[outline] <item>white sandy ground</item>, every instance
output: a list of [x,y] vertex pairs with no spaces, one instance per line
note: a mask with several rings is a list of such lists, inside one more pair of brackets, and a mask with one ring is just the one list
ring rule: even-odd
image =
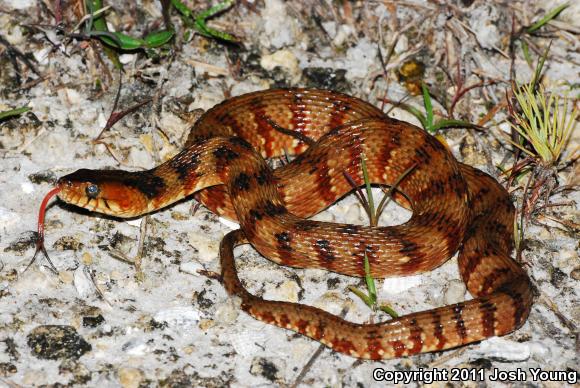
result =
[[[0,124],[0,145],[6,151],[0,160],[0,363],[10,371],[0,373],[0,386],[24,386],[66,384],[111,387],[122,385],[126,387],[170,385],[182,382],[184,386],[267,386],[292,384],[320,344],[255,320],[242,312],[218,281],[201,274],[197,270],[220,272],[217,254],[220,239],[233,227],[201,207],[192,217],[191,200],[150,215],[144,253],[145,281],[137,283],[133,266],[113,258],[108,249],[111,245],[132,257],[136,252],[139,233],[138,222],[125,222],[82,212],[57,202],[48,210],[46,246],[59,274],[52,273],[41,258],[24,273],[33,251],[29,236],[36,227],[38,204],[51,187],[50,180],[79,168],[119,167],[104,146],[91,144],[106,121],[114,99],[115,87],[98,96],[94,90],[95,69],[82,63],[79,52],[53,50],[39,33],[32,44],[10,14],[0,13],[0,33],[22,51],[33,53],[47,79],[26,91],[0,100],[0,110],[23,105],[30,106],[38,122],[29,114]],[[188,109],[206,109],[223,100],[222,88],[231,88],[232,95],[270,87],[270,80],[251,75],[239,80],[213,76],[229,66],[221,49],[199,49],[199,37],[184,45],[171,66],[142,63],[134,54],[123,55],[129,76],[125,76],[121,104],[126,107],[157,91],[164,98],[158,115],[147,107],[116,124],[106,141],[127,169],[150,168],[177,151],[189,124],[171,111],[173,99],[190,96]],[[497,371],[541,369],[578,372],[578,340],[545,303],[537,301],[526,324],[515,333],[456,350],[382,362],[363,362],[325,349],[303,379],[306,386],[389,386],[371,379],[376,367],[390,371],[465,368],[482,368],[488,376]],[[353,93],[377,103],[377,91],[370,93],[368,75],[381,70],[375,55],[376,43],[365,37],[354,39],[354,27],[326,21],[325,27],[338,48],[346,41],[357,42],[344,51],[323,47],[315,54],[305,49],[309,42],[292,6],[277,0],[266,0],[260,15],[243,11],[240,27],[261,53],[260,67],[271,70],[280,65],[289,80],[300,80],[301,69],[312,65],[347,69],[347,78],[354,86]],[[349,284],[362,285],[358,280],[319,270],[296,270],[275,265],[247,246],[237,249],[237,265],[248,289],[269,299],[281,299],[314,305],[337,314],[347,305],[347,319],[361,323],[370,317],[369,309],[345,289]],[[563,231],[555,222],[549,227],[532,226],[528,231],[527,269],[543,297],[575,325],[579,323],[578,280],[578,236]],[[390,303],[401,315],[459,301],[468,298],[454,259],[429,274],[379,282],[380,300]],[[49,325],[72,325],[93,349],[76,361],[37,359],[27,344],[27,336],[36,326]],[[495,6],[473,5],[471,28],[481,32],[477,37],[484,49],[502,44],[497,29],[483,27],[498,18]],[[366,222],[363,213],[352,197],[318,217],[325,220]],[[507,77],[508,61],[491,50],[477,53],[483,71]],[[554,61],[547,74],[555,82],[569,76],[578,78],[578,67],[567,61]],[[578,45],[556,40],[553,51],[578,63]],[[457,156],[463,158],[458,145],[474,138],[463,130],[453,130],[448,138]],[[0,10],[19,8],[32,15],[37,3],[2,0]],[[578,219],[578,191],[554,199],[571,202],[568,219]],[[410,215],[394,206],[387,211],[391,223],[400,223]],[[83,318],[100,315],[105,321],[96,327],[83,326]],[[372,2],[368,12],[389,17],[386,6]],[[393,99],[401,98],[406,91],[392,81],[389,96]],[[529,78],[530,71],[522,60],[516,63],[520,79]],[[493,162],[499,164],[507,153],[502,147],[493,148]],[[529,376],[531,386],[562,387],[562,382],[533,382]],[[580,19],[577,5],[567,11],[568,22]],[[412,48],[403,36],[395,52],[402,53]],[[552,9],[554,2],[534,3],[530,9]],[[399,8],[401,18],[412,17],[415,8]],[[569,169],[560,176],[562,183],[570,182],[575,176]],[[146,7],[159,18],[158,3]],[[484,106],[474,103],[473,112],[485,112]],[[488,386],[510,385],[486,380]],[[133,78],[150,79],[147,85]]]

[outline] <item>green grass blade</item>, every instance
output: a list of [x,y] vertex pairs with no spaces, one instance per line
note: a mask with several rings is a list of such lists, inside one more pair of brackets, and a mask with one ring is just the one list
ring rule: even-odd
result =
[[367,194],[370,218],[370,223],[372,227],[377,225],[376,213],[374,205],[374,200],[372,192],[372,189],[368,174],[368,171],[366,167],[365,156],[364,154],[361,154],[361,164],[365,186]]
[[368,260],[367,254],[365,253],[364,257],[365,279],[366,284],[369,292],[369,296],[371,303],[373,307],[376,303],[377,299],[375,282],[371,275],[370,264]]
[[399,316],[397,312],[391,307],[390,306],[385,304],[385,305],[378,306],[380,310],[386,313],[394,319],[398,318]]
[[530,34],[536,31],[542,27],[546,24],[551,20],[557,17],[563,10],[569,6],[569,3],[565,3],[548,12],[545,16],[530,26],[525,29],[526,32]]
[[529,47],[527,43],[523,40],[521,40],[521,44],[523,55],[526,61],[531,68],[533,66],[533,62],[529,52]]
[[424,82],[422,82],[421,85],[423,96],[424,104],[426,112],[426,124],[425,128],[428,132],[432,132],[433,120],[434,115],[433,114],[433,109],[431,99],[428,88]]
[[125,34],[119,32],[99,31],[92,31],[89,35],[98,37],[101,40],[108,45],[115,48],[128,51],[139,49],[145,47],[146,45],[144,40],[139,38],[135,38]]
[[173,38],[174,34],[174,30],[159,30],[161,31],[156,31],[149,34],[144,38],[145,43],[147,48],[157,48],[162,46],[169,42]]
[[431,127],[432,129],[429,133],[434,133],[441,129],[449,128],[454,127],[459,127],[470,128],[477,127],[477,126],[471,123],[465,121],[452,119],[441,119]]
[[348,289],[360,298],[365,304],[371,308],[373,307],[373,304],[370,298],[364,293],[355,287],[353,286],[348,286]]
[[171,4],[175,7],[175,9],[185,17],[188,18],[192,17],[192,14],[189,8],[179,0],[171,0]]
[[219,31],[212,28],[208,27],[206,23],[208,19],[228,8],[234,4],[234,0],[226,0],[195,16],[194,21],[194,28],[200,33],[205,36],[213,38],[217,38],[226,41],[233,42],[237,41],[235,37],[225,32]]
[[[87,25],[88,30],[89,28],[88,34],[92,34],[96,31],[103,33],[109,33],[108,28],[106,22],[104,13],[101,13],[96,17],[92,19],[92,22]],[[119,59],[118,53],[113,48],[103,44],[103,49],[105,53],[110,60],[117,69],[122,69],[123,67]],[[86,3],[87,10],[90,14],[103,8],[102,0],[88,0]]]
[[532,91],[536,89],[537,85],[540,80],[543,68],[550,49],[551,47],[552,41],[550,41],[544,52],[540,58],[537,65],[536,66],[533,79],[530,83]]
[[11,117],[19,115],[26,112],[30,111],[32,109],[29,107],[20,107],[22,108],[18,108],[2,112],[0,112],[0,121],[4,120]]
[[410,105],[406,104],[400,106],[402,106],[402,107],[414,116],[420,121],[421,125],[425,130],[428,126],[427,119],[423,113],[418,109]]

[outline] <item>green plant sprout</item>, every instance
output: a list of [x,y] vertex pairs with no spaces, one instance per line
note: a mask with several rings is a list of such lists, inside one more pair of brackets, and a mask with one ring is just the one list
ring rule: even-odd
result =
[[[371,226],[377,226],[379,217],[386,206],[392,198],[394,192],[404,178],[412,171],[416,168],[416,164],[412,165],[401,174],[385,194],[379,203],[379,206],[375,209],[373,196],[364,154],[361,154],[361,166],[367,197],[366,199],[360,192],[358,197],[369,218]],[[380,310],[395,318],[399,316],[394,309],[386,304],[378,304],[377,299],[375,281],[371,274],[370,264],[365,251],[364,259],[365,280],[368,292],[367,294],[353,286],[348,286],[349,290],[359,297],[366,304],[374,311]],[[353,179],[345,174],[345,176],[351,185],[356,189],[358,188]]]
[[510,140],[512,144],[531,157],[548,166],[556,165],[575,126],[575,122],[578,112],[575,107],[568,116],[568,99],[559,97],[553,93],[547,93],[541,85],[536,92],[531,84],[525,84],[513,89],[514,95],[523,113],[513,112],[515,123],[510,123],[512,127],[531,147],[527,147]]
[[130,51],[140,49],[148,49],[161,47],[170,41],[174,34],[174,32],[169,30],[162,30],[160,31],[156,31],[149,34],[143,39],[130,36],[119,32],[97,31],[92,31],[91,35],[96,36],[108,45],[126,51]]
[[179,0],[171,0],[171,4],[182,14],[187,21],[193,19],[193,24],[191,26],[202,35],[211,38],[218,39],[229,42],[237,42],[237,39],[233,35],[211,28],[207,24],[207,20],[232,6],[235,2],[235,0],[226,0],[196,15],[193,15],[192,11],[184,4]]
[[[515,83],[511,88],[520,110],[518,111],[512,104],[508,104],[509,112],[512,118],[510,125],[521,137],[524,142],[519,143],[509,139],[510,143],[522,151],[537,164],[547,167],[554,166],[558,163],[562,152],[566,145],[576,125],[575,121],[578,114],[576,107],[572,108],[572,113],[568,116],[568,99],[546,91],[541,85],[538,87],[542,74],[543,68],[551,46],[550,42],[537,64],[531,82],[519,86]],[[518,165],[516,170],[521,170]]]
[[105,17],[106,11],[111,7],[103,7],[103,0],[87,0],[86,5],[87,15],[80,21],[79,25],[86,25],[82,34],[70,34],[70,36],[85,39],[97,38],[103,43],[103,49],[116,68],[123,69],[119,59],[118,51],[127,51],[144,50],[148,56],[156,56],[154,49],[162,48],[172,40],[175,34],[174,29],[170,26],[168,17],[171,6],[181,14],[186,25],[193,28],[204,36],[229,42],[238,42],[234,36],[207,26],[207,20],[234,5],[236,0],[228,0],[221,2],[205,11],[195,15],[179,0],[173,0],[162,2],[163,11],[166,18],[167,29],[154,31],[141,38],[132,36],[119,32],[112,32],[108,29]]
[[418,109],[408,104],[400,102],[395,104],[406,110],[414,116],[420,121],[422,127],[430,134],[434,134],[440,130],[453,127],[462,127],[477,128],[479,127],[466,121],[451,119],[440,119],[436,121],[434,119],[434,114],[433,107],[429,90],[425,83],[422,83],[421,85],[425,114]]
[[514,140],[508,137],[508,141],[519,151],[526,155],[523,159],[515,161],[513,166],[506,171],[510,176],[508,186],[514,179],[519,183],[527,176],[522,195],[522,204],[516,215],[514,223],[514,238],[516,249],[516,258],[520,259],[522,251],[522,245],[526,223],[537,209],[537,203],[543,198],[546,205],[551,195],[558,186],[558,167],[561,162],[561,157],[576,126],[576,119],[579,114],[575,105],[569,113],[569,100],[552,92],[546,92],[543,86],[538,86],[542,75],[542,71],[550,48],[549,44],[536,66],[532,80],[528,83],[522,85],[512,84],[512,93],[516,100],[512,103],[508,97],[508,109],[511,119],[509,124],[520,139]]
[[152,32],[142,39],[130,36],[126,34],[118,32],[110,32],[107,27],[103,12],[96,14],[101,10],[103,5],[101,0],[94,0],[87,3],[91,17],[87,25],[87,35],[93,37],[97,37],[107,45],[125,51],[130,51],[140,49],[148,49],[161,47],[170,41],[174,34],[173,30],[160,30]]
[[348,286],[348,289],[356,295],[368,306],[374,311],[378,309],[386,313],[393,318],[397,318],[399,316],[397,312],[390,306],[386,304],[382,304],[378,305],[377,301],[376,288],[374,279],[370,273],[370,266],[366,252],[364,258],[365,276],[365,280],[367,287],[368,291],[368,295],[363,292],[354,286]]
[[434,116],[430,93],[428,88],[425,83],[422,82],[421,86],[423,99],[426,115],[424,115],[418,110],[414,108],[416,112],[410,111],[421,123],[424,129],[429,133],[434,134],[441,129],[444,129],[454,127],[473,127],[474,125],[466,121],[451,119],[441,119],[434,122]]

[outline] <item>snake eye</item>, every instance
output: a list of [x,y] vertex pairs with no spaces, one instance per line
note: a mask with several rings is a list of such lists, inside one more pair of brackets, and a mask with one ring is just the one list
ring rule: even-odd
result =
[[85,190],[88,197],[93,199],[97,197],[100,191],[99,187],[98,186],[94,184],[91,184],[87,186]]

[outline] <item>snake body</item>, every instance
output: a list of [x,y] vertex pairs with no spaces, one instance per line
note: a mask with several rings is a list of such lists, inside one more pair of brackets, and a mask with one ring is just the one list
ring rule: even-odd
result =
[[[494,336],[504,335],[520,327],[527,319],[532,301],[531,285],[525,272],[511,257],[514,209],[505,190],[491,176],[457,161],[438,140],[415,126],[389,118],[379,109],[359,99],[331,91],[303,89],[283,89],[256,92],[229,99],[206,112],[192,129],[184,150],[170,160],[151,170],[136,172],[81,169],[58,180],[59,196],[63,201],[94,211],[120,217],[135,217],[167,206],[194,193],[209,208],[240,223],[241,229],[228,234],[221,243],[220,252],[223,282],[229,294],[240,297],[243,310],[259,320],[301,333],[337,351],[359,358],[384,359],[452,348]],[[364,256],[368,258],[372,276],[379,278],[419,273],[437,267],[458,251],[460,273],[474,299],[465,302],[407,315],[379,324],[354,324],[316,308],[293,303],[265,300],[248,293],[238,278],[234,265],[233,247],[248,241],[264,256],[277,263],[295,267],[321,268],[350,276],[364,276]],[[413,210],[412,218],[401,226],[372,227],[307,220],[351,191],[353,187],[344,176],[349,175],[356,185],[364,185],[360,158],[365,160],[370,182],[392,186],[403,173],[408,172],[397,187],[399,202]],[[292,162],[273,171],[264,159],[280,156],[286,152],[297,156]]]

